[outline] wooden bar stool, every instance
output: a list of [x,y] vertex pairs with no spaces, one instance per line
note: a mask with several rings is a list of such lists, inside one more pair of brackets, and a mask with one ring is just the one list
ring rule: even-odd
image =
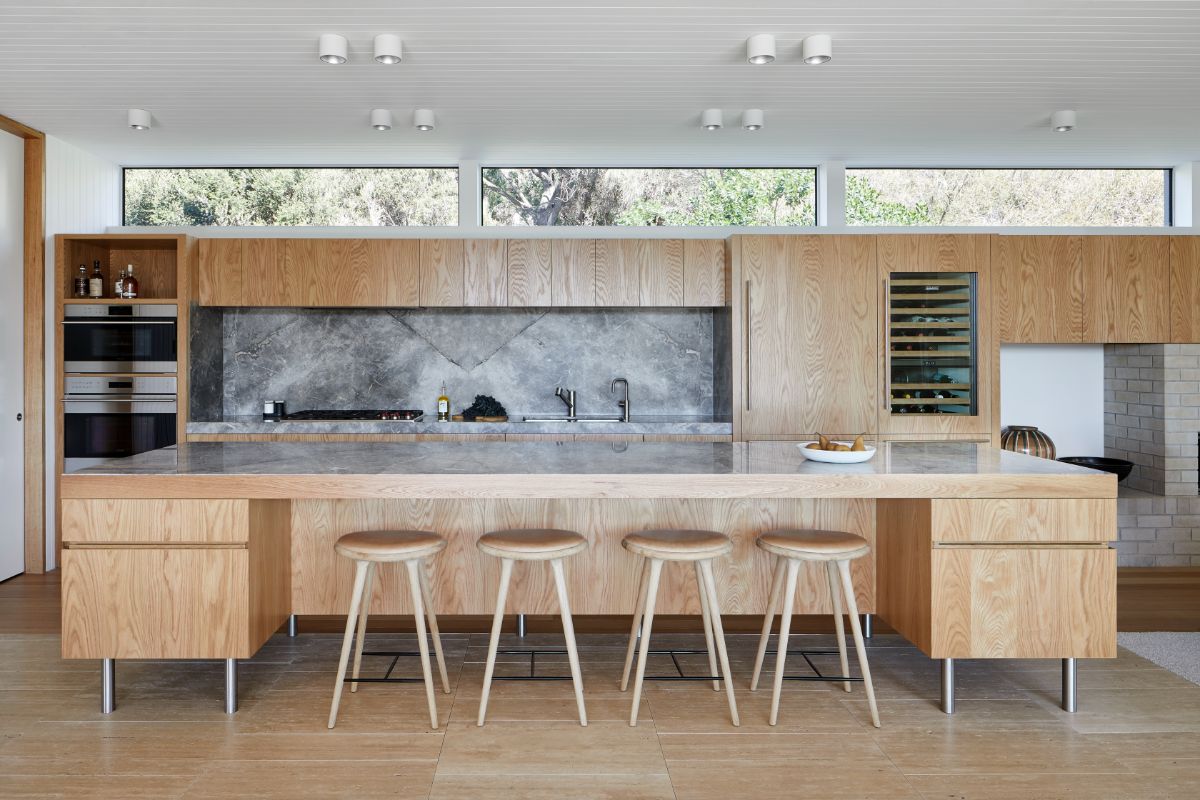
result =
[[[564,574],[564,560],[587,549],[587,540],[577,532],[555,529],[513,529],[486,533],[477,542],[479,551],[501,559],[501,572],[496,606],[490,636],[484,680],[477,721],[478,726],[484,725],[510,578],[514,562],[549,561],[556,586],[565,640],[580,722],[583,727],[587,725],[582,679]],[[533,658],[537,652],[529,651]]]
[[[407,569],[417,633],[418,645],[432,728],[438,729],[438,722],[426,635],[425,621],[427,617],[444,692],[451,692],[438,627],[425,570],[425,559],[442,551],[448,545],[445,539],[432,532],[406,530],[357,531],[343,536],[334,544],[337,553],[356,562],[356,572],[328,725],[331,730],[335,724],[354,635],[356,619],[358,623],[351,687],[352,692],[357,692],[375,565],[379,563],[403,562]],[[417,679],[390,677],[390,668],[386,677],[365,679],[360,682],[411,682]],[[398,657],[412,653],[371,653]]]
[[816,677],[811,679],[842,681],[846,692],[851,690],[839,591],[844,596],[873,724],[877,729],[880,725],[849,566],[850,561],[869,554],[870,546],[866,539],[852,533],[836,531],[784,529],[761,534],[756,541],[756,546],[776,556],[769,602],[764,619],[750,689],[756,691],[765,655],[771,628],[782,595],[783,603],[769,723],[773,727],[777,722],[792,613],[799,569],[802,562],[826,562],[842,674],[837,678]]
[[630,726],[636,726],[646,666],[660,576],[664,562],[693,562],[695,570],[710,669],[714,691],[719,689],[714,643],[726,689],[732,724],[740,726],[725,643],[716,586],[712,569],[712,559],[731,553],[733,543],[728,537],[715,531],[699,530],[647,530],[625,536],[622,543],[626,549],[644,559],[637,603],[633,619],[620,689],[626,691],[640,625],[641,637],[630,720]]

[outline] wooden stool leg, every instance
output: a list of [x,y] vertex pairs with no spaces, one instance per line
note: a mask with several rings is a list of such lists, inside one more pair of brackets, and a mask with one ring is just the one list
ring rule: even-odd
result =
[[872,719],[873,727],[879,728],[880,724],[876,702],[857,609],[857,604],[851,577],[849,561],[840,559],[836,564],[841,577],[841,581],[854,640]]
[[637,644],[637,634],[645,609],[650,569],[650,560],[644,558],[642,571],[639,583],[639,588],[627,650],[623,673],[619,688],[622,692],[627,690],[634,655]]
[[717,665],[708,600],[706,594],[700,563],[696,561],[695,566],[699,600],[701,607],[709,669],[709,674],[715,677],[711,686],[715,692],[720,690],[720,681],[715,679],[718,674]]
[[351,649],[354,639],[354,633],[357,616],[363,593],[367,566],[368,562],[358,561],[356,565],[355,579],[343,642],[328,725],[331,730],[335,724]]
[[[833,609],[836,636],[840,659],[841,672],[842,676],[849,676],[848,660],[845,641],[842,606],[839,585],[840,579],[835,562],[827,560],[826,565]],[[851,684],[848,680],[843,683],[845,692],[851,692]]]
[[636,726],[652,628],[656,599],[663,562],[655,558],[649,558],[649,573],[647,582],[641,641],[632,701],[630,720],[630,726]]
[[424,608],[420,583],[420,562],[416,560],[405,561],[408,573],[420,658],[431,722],[431,727],[435,730],[439,727],[429,653],[429,646],[427,641]]
[[487,704],[494,670],[496,654],[502,625],[508,587],[511,575],[513,563],[512,559],[501,559],[501,571],[496,609],[494,613],[493,623],[490,635],[484,680],[477,722],[477,726],[483,726],[485,721]]
[[[373,577],[376,567],[375,562],[367,562],[367,566],[362,604],[359,617],[357,637],[353,663],[352,678],[357,680],[359,676],[363,649],[373,589]],[[358,682],[355,680],[350,683],[350,692],[355,693],[358,688]]]
[[552,559],[551,565],[557,590],[563,629],[573,682],[581,727],[587,725],[587,719],[583,691],[583,684],[568,596],[566,587],[563,563],[563,559]]
[[765,657],[774,616],[777,612],[780,597],[783,587],[786,562],[783,558],[776,556],[769,599],[765,614],[750,687],[750,691],[756,691]]
[[795,559],[786,559],[786,580],[782,605],[780,631],[778,639],[775,672],[773,679],[773,695],[769,718],[769,724],[773,726],[777,724],[778,714],[785,670],[785,666],[798,573],[800,564]]
[[713,573],[711,560],[706,560],[699,563],[702,575],[706,588],[706,595],[721,668],[724,679],[731,717],[732,724],[740,727],[740,720],[736,705],[735,692],[728,658],[720,613],[719,600]]
[[436,614],[429,585],[425,561],[421,560],[418,566],[418,571],[420,578],[420,586],[430,632],[444,692],[448,694],[451,690],[447,672]]

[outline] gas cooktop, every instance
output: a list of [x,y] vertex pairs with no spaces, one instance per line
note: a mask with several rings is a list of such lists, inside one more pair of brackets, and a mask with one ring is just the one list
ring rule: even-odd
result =
[[399,409],[395,410],[311,410],[288,413],[284,419],[288,421],[407,421],[413,422],[418,421],[423,417],[423,410]]

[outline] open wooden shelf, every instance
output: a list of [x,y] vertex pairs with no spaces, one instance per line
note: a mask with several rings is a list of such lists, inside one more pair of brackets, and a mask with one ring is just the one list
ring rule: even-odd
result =
[[[139,300],[171,303],[176,301],[180,293],[179,279],[180,265],[185,256],[182,236],[69,235],[62,237],[62,273],[60,277],[60,297],[66,302],[98,302],[89,298],[74,298],[73,283],[81,264],[90,278],[94,263],[99,260],[106,293],[111,292],[113,280],[126,265],[133,264],[139,285]],[[117,303],[120,298],[100,298],[104,302]]]
[[159,304],[172,305],[178,303],[178,298],[173,297],[151,298],[144,297],[132,298],[114,298],[110,297],[94,298],[77,298],[73,297],[62,300],[64,305],[85,305],[89,304],[118,305]]

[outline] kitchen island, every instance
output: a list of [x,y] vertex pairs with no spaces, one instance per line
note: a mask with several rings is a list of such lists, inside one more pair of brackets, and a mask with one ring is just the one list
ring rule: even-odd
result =
[[[838,466],[807,461],[795,443],[195,443],[159,450],[63,476],[63,655],[67,658],[250,658],[291,614],[343,614],[349,603],[354,567],[334,554],[333,541],[349,531],[373,528],[423,528],[445,535],[450,546],[431,563],[434,601],[440,614],[491,614],[499,570],[475,549],[475,540],[488,529],[561,526],[587,536],[591,548],[569,564],[570,601],[576,614],[632,614],[639,566],[619,544],[626,533],[653,527],[712,528],[733,538],[734,553],[715,564],[722,609],[726,614],[760,614],[766,605],[770,576],[768,556],[753,545],[757,532],[778,527],[815,527],[853,531],[872,542],[873,554],[855,562],[854,579],[860,611],[878,614],[932,658],[1037,658],[1072,659],[1115,656],[1115,555],[1117,483],[1114,476],[971,443],[884,443],[870,462]],[[554,589],[541,570],[515,576],[508,607],[533,615],[555,611]],[[668,570],[659,596],[660,613],[699,613],[699,604],[686,574]],[[824,570],[803,572],[795,613],[830,613]],[[383,567],[371,612],[410,614],[400,579]]]

